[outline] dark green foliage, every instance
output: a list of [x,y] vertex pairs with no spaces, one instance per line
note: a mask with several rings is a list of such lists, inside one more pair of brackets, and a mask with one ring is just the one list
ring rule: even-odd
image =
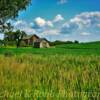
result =
[[15,32],[10,31],[5,33],[4,42],[5,40],[6,44],[10,44],[9,43],[13,45],[14,45],[14,42],[17,48],[19,47],[23,37],[24,36],[27,34],[23,31],[18,30]]
[[51,42],[50,45],[53,46],[65,44],[73,44],[73,42],[71,41],[62,41],[56,40],[58,41]]
[[10,50],[8,50],[4,52],[4,56],[7,57],[15,56],[14,55],[14,53]]
[[0,0],[0,19],[6,20],[4,19],[14,18],[18,15],[18,11],[25,9],[28,4],[29,4],[30,0]]
[[10,19],[17,17],[15,16],[18,16],[18,12],[21,10],[26,9],[26,7],[30,2],[32,0],[0,0],[0,32],[3,32],[8,26],[6,22],[9,18]]
[[5,45],[3,44],[5,44],[3,40],[0,40],[0,45],[1,47]]
[[75,40],[74,43],[77,44],[80,42],[77,40]]
[[16,47],[18,48],[19,47],[22,40],[22,38],[27,34],[23,31],[17,30],[18,31],[14,32],[14,38],[16,42]]

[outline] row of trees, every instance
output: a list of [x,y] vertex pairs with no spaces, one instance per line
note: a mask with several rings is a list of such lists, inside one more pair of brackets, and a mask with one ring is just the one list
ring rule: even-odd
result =
[[18,30],[15,32],[12,31],[13,28],[10,23],[8,23],[6,22],[10,19],[14,19],[18,16],[18,12],[24,9],[26,9],[26,8],[31,1],[32,0],[0,0],[0,33],[4,33],[4,38],[5,42],[10,41],[8,40],[13,41],[15,41],[17,47],[21,46],[20,45],[20,43],[23,37],[26,33],[22,31]]
[[61,41],[57,40],[55,41],[50,43],[51,46],[59,45],[66,44],[79,44],[79,41],[78,40],[72,41]]

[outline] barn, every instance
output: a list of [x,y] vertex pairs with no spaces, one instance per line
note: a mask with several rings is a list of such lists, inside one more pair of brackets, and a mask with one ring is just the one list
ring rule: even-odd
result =
[[34,43],[33,47],[38,48],[49,48],[50,47],[49,42],[47,39],[43,38],[39,39],[38,41],[34,42]]
[[33,45],[34,43],[35,42],[39,40],[40,38],[36,35],[28,35],[24,37],[23,37],[22,41],[24,41],[26,45]]
[[26,46],[29,45],[30,45],[35,48],[49,48],[51,46],[49,44],[51,43],[45,38],[41,38],[36,35],[28,35],[24,37],[23,36],[22,42],[24,42]]

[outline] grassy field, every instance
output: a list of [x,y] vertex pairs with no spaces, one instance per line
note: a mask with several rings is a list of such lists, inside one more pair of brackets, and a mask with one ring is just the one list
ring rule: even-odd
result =
[[89,44],[86,47],[82,46],[84,47],[81,46],[85,44],[76,44],[76,46],[74,45],[63,45],[56,46],[55,48],[44,49],[26,48],[17,48],[19,49],[13,48],[0,48],[0,99],[3,100],[95,100],[99,100],[100,96],[100,52],[99,45],[94,46]]
[[64,55],[70,55],[68,54],[73,55],[100,55],[100,49],[98,48],[99,49],[92,48],[86,49],[88,48],[84,49],[72,48],[74,49],[68,48],[59,47],[55,48],[45,48],[41,49],[31,48],[17,48],[19,49],[13,48],[0,48],[0,54],[5,54],[6,52],[10,52],[16,55],[25,54],[31,54],[44,55],[48,55],[46,56],[51,55],[57,55],[55,54]]

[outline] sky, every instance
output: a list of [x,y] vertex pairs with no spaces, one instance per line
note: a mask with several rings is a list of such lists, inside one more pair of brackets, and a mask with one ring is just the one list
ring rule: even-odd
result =
[[47,39],[52,41],[59,40],[65,41],[72,40],[70,41],[78,40],[83,42],[88,41],[99,41],[100,39],[100,0],[32,0],[31,5],[28,6],[26,10],[22,11],[19,12],[19,16],[17,17],[15,21],[11,21],[12,24],[16,30],[19,29],[24,31],[28,34],[37,34],[38,36],[47,38]]

